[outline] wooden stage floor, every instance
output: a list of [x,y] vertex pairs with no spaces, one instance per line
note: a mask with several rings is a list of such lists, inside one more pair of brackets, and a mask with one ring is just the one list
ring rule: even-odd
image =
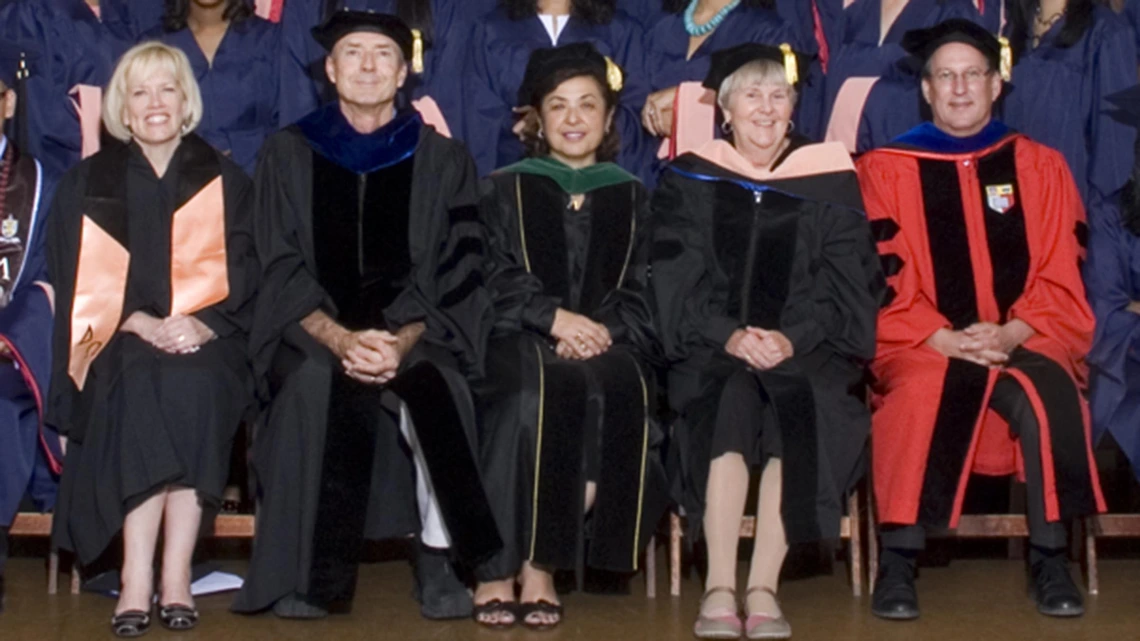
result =
[[[918,583],[924,616],[914,623],[887,623],[871,616],[867,597],[853,599],[842,574],[786,582],[780,593],[796,639],[839,641],[990,640],[1072,641],[1076,640],[1121,641],[1140,639],[1140,560],[1103,560],[1101,565],[1101,595],[1087,600],[1087,616],[1076,620],[1049,619],[1036,614],[1028,597],[1022,562],[1001,560],[959,560],[944,568],[923,569]],[[519,628],[503,632],[484,630],[467,621],[441,623],[422,620],[410,595],[412,586],[408,563],[397,561],[364,566],[353,613],[314,622],[282,621],[270,615],[247,617],[228,613],[229,594],[201,598],[202,624],[190,633],[172,633],[155,626],[145,638],[196,641],[207,639],[285,641],[317,639],[335,641],[406,639],[495,641],[504,640],[676,641],[692,639],[691,628],[701,588],[694,578],[687,581],[680,599],[669,598],[663,575],[656,600],[645,599],[642,581],[635,581],[633,596],[568,595],[564,598],[567,609],[565,624],[553,632],[535,633]],[[91,594],[46,596],[42,561],[25,557],[9,561],[7,606],[0,618],[0,641],[31,641],[113,639],[108,623],[114,603],[108,598]],[[240,561],[226,563],[226,569],[241,572],[245,567]]]

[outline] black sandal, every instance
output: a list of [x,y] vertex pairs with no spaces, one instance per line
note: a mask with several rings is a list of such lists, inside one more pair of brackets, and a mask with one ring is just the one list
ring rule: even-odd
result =
[[132,638],[139,637],[149,632],[151,621],[150,613],[139,610],[129,610],[113,615],[110,624],[113,632],[117,637],[124,638]]
[[[539,631],[548,630],[554,628],[562,622],[563,612],[563,605],[551,603],[543,598],[536,602],[528,602],[520,603],[518,609],[518,615],[523,625],[532,630]],[[532,623],[527,618],[532,614],[540,614],[555,615],[559,618],[553,623]]]
[[184,631],[193,629],[199,623],[199,614],[197,610],[183,604],[160,605],[159,612],[160,621],[165,628],[175,631]]
[[[504,601],[500,599],[495,599],[483,604],[476,604],[473,609],[472,616],[475,621],[481,625],[493,629],[507,629],[512,627],[518,623],[519,619],[518,603],[514,601]],[[484,620],[480,616],[500,614],[500,622],[494,623]],[[503,622],[501,615],[508,614],[511,618],[509,622]]]

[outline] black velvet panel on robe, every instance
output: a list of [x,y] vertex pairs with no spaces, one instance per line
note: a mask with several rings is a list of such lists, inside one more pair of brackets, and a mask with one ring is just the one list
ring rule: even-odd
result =
[[[499,313],[498,328],[488,353],[487,377],[476,389],[481,415],[480,443],[484,477],[504,542],[504,551],[476,570],[481,581],[511,577],[527,559],[543,567],[571,569],[586,565],[613,571],[635,571],[639,566],[639,555],[670,501],[659,451],[662,436],[655,420],[652,369],[645,365],[644,354],[654,352],[654,336],[645,301],[647,197],[643,188],[633,181],[588,192],[579,210],[569,206],[571,198],[549,177],[501,172],[486,180],[481,210],[492,244],[491,286]],[[592,318],[608,326],[616,344],[607,353],[585,361],[564,360],[555,355],[548,332],[555,310],[560,307]],[[587,517],[583,502],[586,481],[597,482],[596,502]]]
[[[193,487],[205,504],[218,504],[227,478],[233,439],[254,398],[246,346],[258,273],[252,230],[253,189],[243,171],[194,135],[184,137],[162,178],[157,176],[137,146],[113,145],[75,168],[61,181],[52,207],[49,258],[58,304],[53,343],[53,381],[47,419],[70,437],[54,524],[55,543],[76,553],[82,563],[90,563],[102,553],[120,528],[128,511],[166,485]],[[223,186],[229,298],[194,314],[218,335],[194,354],[176,355],[160,351],[133,334],[118,332],[95,359],[81,392],[67,373],[70,349],[70,322],[83,216],[89,215],[130,251],[122,320],[138,310],[159,318],[169,317],[171,301],[171,226],[174,212],[220,174]]]
[[[266,266],[251,342],[261,391],[271,400],[252,445],[259,500],[259,530],[246,583],[233,604],[234,611],[256,612],[289,594],[299,594],[321,604],[351,599],[362,539],[402,537],[418,531],[412,462],[397,428],[397,396],[384,391],[352,389],[335,357],[300,328],[299,321],[318,307],[346,325],[394,330],[412,322],[423,322],[426,329],[390,387],[421,361],[436,369],[447,389],[434,388],[433,404],[452,404],[447,425],[437,424],[407,399],[419,441],[439,440],[449,448],[446,455],[424,453],[457,556],[472,563],[497,551],[500,543],[486,500],[481,482],[474,474],[475,420],[465,377],[481,372],[487,334],[491,328],[492,303],[483,286],[484,241],[476,212],[477,193],[473,165],[462,146],[423,127],[409,167],[397,155],[387,167],[369,174],[366,191],[360,192],[360,175],[345,171],[316,154],[299,128],[289,127],[267,141],[256,179],[259,199],[258,245]],[[346,238],[370,250],[335,249]],[[339,423],[352,424],[345,434],[332,434]],[[347,487],[355,488],[349,498],[332,496]],[[342,217],[327,229],[323,226],[334,213]],[[470,462],[468,469],[453,463],[464,458]]]
[[[690,154],[678,160],[664,175],[653,199],[652,285],[665,351],[672,363],[668,375],[669,402],[680,415],[673,427],[669,464],[674,491],[685,509],[694,536],[700,525],[720,396],[729,377],[747,366],[724,351],[733,330],[750,325],[782,331],[793,343],[795,355],[771,371],[753,372],[765,398],[774,406],[784,462],[782,509],[788,540],[794,543],[838,536],[844,496],[862,474],[862,457],[871,422],[862,398],[863,364],[874,355],[874,329],[882,278],[868,223],[860,211],[824,201],[846,191],[853,176],[846,173],[796,178],[794,186],[775,181],[761,185]],[[819,193],[819,201],[805,197],[809,193]]]

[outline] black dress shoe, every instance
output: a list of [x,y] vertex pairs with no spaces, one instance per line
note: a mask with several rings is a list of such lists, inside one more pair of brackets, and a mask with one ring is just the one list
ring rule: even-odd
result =
[[467,588],[456,575],[448,550],[436,550],[420,543],[417,547],[415,566],[416,596],[421,605],[421,615],[425,618],[435,620],[460,619],[468,618],[472,616],[474,606],[472,597]]
[[874,615],[881,618],[891,620],[913,620],[918,618],[920,613],[915,585],[915,571],[913,562],[901,559],[891,560],[884,553],[883,562],[880,566],[873,595],[871,608]]
[[302,596],[292,594],[281,598],[273,606],[273,612],[277,617],[287,619],[300,619],[307,620],[325,618],[329,613],[326,608],[309,603]]
[[1034,596],[1038,612],[1053,617],[1078,617],[1084,615],[1083,599],[1070,574],[1066,557],[1062,553],[1036,561],[1030,569],[1034,583]]

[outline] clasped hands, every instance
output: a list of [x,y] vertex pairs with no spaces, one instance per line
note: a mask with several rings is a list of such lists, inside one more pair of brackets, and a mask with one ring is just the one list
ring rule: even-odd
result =
[[158,318],[144,312],[136,311],[122,324],[121,331],[133,333],[159,350],[172,354],[188,354],[196,352],[206,343],[216,338],[216,334],[204,323],[193,316],[175,315],[165,318]]
[[969,361],[987,367],[1002,367],[1008,362],[1010,353],[1032,335],[1034,331],[1031,327],[1022,321],[1016,319],[1004,325],[985,322],[976,323],[961,330],[939,329],[926,340],[927,345],[945,356]]
[[368,329],[359,331],[346,331],[337,338],[332,346],[333,352],[339,357],[347,375],[356,381],[367,384],[383,385],[394,378],[405,355],[410,348],[401,336],[385,330]]
[[612,344],[612,338],[607,328],[585,316],[559,308],[555,313],[554,321],[549,334],[558,341],[555,350],[556,354],[562,358],[577,360],[585,360],[604,353]]
[[781,363],[794,355],[794,348],[790,340],[782,332],[749,326],[742,329],[735,330],[726,343],[725,348],[727,353],[745,362],[753,369],[764,371],[775,368]]

